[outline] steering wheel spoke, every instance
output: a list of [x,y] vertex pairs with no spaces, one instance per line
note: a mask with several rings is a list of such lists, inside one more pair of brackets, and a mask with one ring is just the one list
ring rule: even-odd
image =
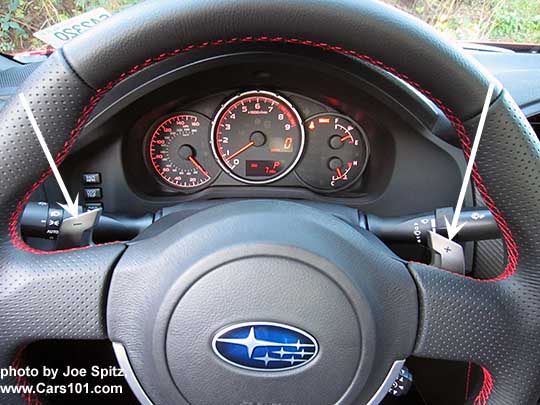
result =
[[12,265],[0,275],[4,287],[2,295],[2,308],[14,308],[10,313],[18,316],[19,322],[24,318],[18,333],[22,338],[45,339],[53,339],[72,338],[77,339],[105,337],[104,306],[110,273],[124,248],[123,244],[119,244],[41,255],[20,251],[14,251],[9,259],[15,259]]
[[421,357],[472,362],[482,367],[484,376],[484,383],[478,399],[478,403],[486,403],[488,399],[496,403],[528,403],[534,396],[535,389],[531,380],[514,378],[518,370],[524,370],[523,376],[538,368],[536,356],[529,356],[523,346],[535,347],[536,335],[531,333],[535,326],[524,324],[525,318],[520,317],[522,303],[517,298],[525,287],[519,280],[509,280],[503,283],[473,279],[421,264],[411,263],[409,267],[418,287],[420,316],[418,336],[413,354]]
[[0,277],[0,282],[3,287],[0,297],[0,304],[3,309],[3,315],[0,319],[0,358],[4,366],[11,360],[15,351],[22,346],[36,340],[49,339],[106,339],[105,310],[106,295],[111,271],[125,246],[119,244],[52,254],[37,254],[11,249],[3,258],[4,265]]
[[[0,305],[2,312],[0,319],[0,368],[6,368],[11,365],[16,368],[21,365],[16,362],[17,353],[33,341],[48,339],[103,339],[107,338],[105,318],[105,305],[111,271],[124,248],[122,244],[75,250],[62,253],[48,254],[38,254],[12,249],[3,252],[0,282],[2,289],[0,296]],[[17,404],[21,398],[12,394],[0,394],[0,403]],[[13,379],[0,379],[1,385],[14,385]]]
[[503,345],[501,339],[511,339],[512,335],[511,330],[516,309],[509,297],[500,294],[500,284],[477,280],[418,263],[411,263],[409,267],[417,284],[419,295],[420,323],[414,354],[424,357],[452,360],[469,361],[482,365],[492,364],[493,356],[501,356],[500,349],[493,350]]

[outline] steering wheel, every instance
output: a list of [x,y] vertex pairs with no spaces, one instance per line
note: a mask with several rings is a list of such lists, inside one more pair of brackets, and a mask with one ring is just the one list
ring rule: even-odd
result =
[[[407,356],[468,361],[482,366],[484,383],[475,403],[506,404],[536,403],[540,395],[540,250],[538,245],[540,174],[539,144],[526,119],[509,95],[497,83],[478,153],[472,179],[497,221],[507,246],[507,266],[495,280],[477,280],[418,263],[402,263],[376,238],[314,208],[286,201],[243,201],[210,208],[137,243],[119,243],[50,253],[30,248],[22,241],[17,223],[25,203],[51,172],[17,96],[0,113],[0,226],[0,367],[9,367],[20,347],[39,339],[110,339],[141,403],[167,404],[176,403],[379,403]],[[218,53],[227,45],[258,44],[262,47],[278,44],[300,50],[311,47],[347,56],[351,63],[369,63],[402,79],[433,101],[452,122],[467,157],[491,76],[425,24],[412,17],[376,1],[286,0],[267,1],[249,0],[169,0],[142,3],[119,14],[58,50],[32,74],[22,87],[57,163],[62,162],[82,132],[91,113],[107,92],[127,78],[157,63],[205,48]],[[312,350],[312,359],[301,367],[265,372],[224,362],[211,348],[234,337],[241,340],[237,348],[253,355],[269,332],[259,325],[282,327]],[[18,396],[1,394],[2,404],[24,403]]]

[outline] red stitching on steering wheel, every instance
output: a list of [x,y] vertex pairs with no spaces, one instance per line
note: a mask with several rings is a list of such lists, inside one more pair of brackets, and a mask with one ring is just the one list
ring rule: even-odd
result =
[[[469,159],[471,148],[471,140],[467,133],[461,120],[438,98],[408,76],[387,65],[381,61],[355,51],[321,42],[291,38],[264,36],[255,37],[254,36],[240,37],[223,40],[209,41],[181,48],[147,59],[143,63],[135,65],[129,70],[96,91],[83,111],[69,137],[55,159],[56,163],[60,164],[66,157],[87,122],[90,115],[96,106],[111,89],[125,79],[154,64],[164,60],[193,50],[216,46],[239,43],[283,43],[310,46],[327,51],[331,51],[361,60],[384,70],[405,81],[434,102],[450,121],[458,134],[463,151],[467,159]],[[492,199],[475,164],[473,168],[472,178],[487,207],[492,213],[501,231],[506,244],[508,259],[504,272],[497,277],[489,280],[481,280],[490,282],[503,280],[515,273],[519,257],[517,245],[513,238],[512,233],[506,221]],[[50,176],[51,172],[47,170],[25,195],[18,205],[9,223],[9,232],[12,243],[18,249],[37,254],[55,254],[67,250],[50,252],[34,249],[25,244],[22,240],[18,231],[18,220],[26,204],[35,190]],[[475,404],[484,404],[490,396],[493,384],[489,371],[483,367],[484,381],[482,389],[479,395],[475,400]],[[76,248],[68,250],[76,250],[85,248]]]
[[487,368],[483,367],[482,368],[484,381],[481,390],[477,396],[474,401],[474,405],[485,405],[487,402],[491,394],[493,386],[492,376],[491,375]]

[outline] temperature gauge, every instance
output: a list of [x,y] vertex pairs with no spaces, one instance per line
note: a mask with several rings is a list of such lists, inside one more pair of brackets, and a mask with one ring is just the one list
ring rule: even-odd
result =
[[367,164],[369,153],[369,148],[366,135],[362,128],[348,117],[343,115],[331,113],[323,113],[310,117],[305,121],[306,137],[308,146],[301,163],[295,171],[300,179],[313,188],[323,191],[341,190],[349,186],[359,179]]

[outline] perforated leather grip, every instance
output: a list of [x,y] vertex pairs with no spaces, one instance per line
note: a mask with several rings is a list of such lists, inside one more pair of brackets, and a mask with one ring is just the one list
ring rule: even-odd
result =
[[[475,280],[417,264],[410,265],[419,286],[421,307],[420,327],[415,354],[425,357],[472,361],[482,366],[484,373],[484,384],[477,402],[495,404],[536,404],[540,396],[540,353],[538,349],[540,332],[540,252],[538,238],[540,219],[540,145],[532,129],[512,99],[506,93],[491,107],[477,155],[478,170],[474,176],[485,201],[498,219],[508,251],[508,265],[501,275],[491,280]],[[466,125],[472,130],[478,122],[477,118]]]
[[[0,114],[0,228],[0,309],[0,368],[8,367],[15,357],[16,351],[29,342],[40,339],[101,339],[106,337],[104,314],[105,291],[113,264],[124,248],[121,244],[49,254],[31,249],[21,241],[16,222],[25,201],[50,173],[47,162],[27,117],[17,97],[13,97]],[[53,156],[60,160],[68,153],[71,145],[70,136],[93,92],[77,76],[63,60],[61,53],[56,53],[26,80],[20,91],[27,97]],[[0,394],[0,404],[24,403],[22,396],[11,394]],[[1,380],[4,385],[16,384],[14,380]]]

